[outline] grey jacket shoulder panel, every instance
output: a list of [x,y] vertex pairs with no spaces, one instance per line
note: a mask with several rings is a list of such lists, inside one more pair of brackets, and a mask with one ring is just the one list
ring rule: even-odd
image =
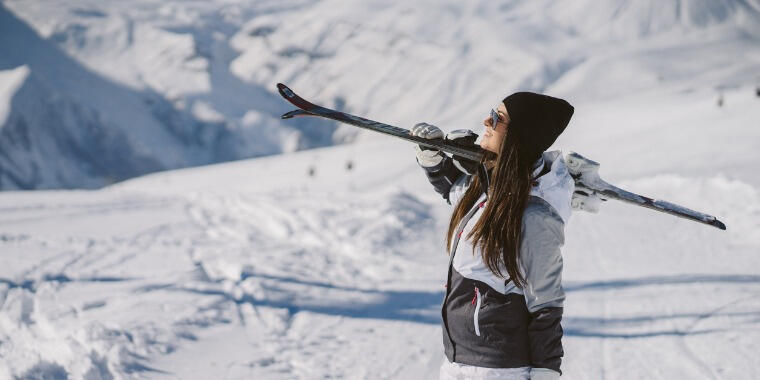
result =
[[523,218],[521,243],[520,248],[520,264],[527,283],[523,290],[528,308],[531,313],[545,307],[562,307],[566,295],[562,287],[562,272],[563,264],[561,249],[564,243],[564,222],[556,210],[542,198],[531,196],[526,206]]

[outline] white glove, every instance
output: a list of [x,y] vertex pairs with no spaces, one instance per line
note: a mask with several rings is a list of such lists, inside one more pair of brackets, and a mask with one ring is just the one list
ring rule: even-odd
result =
[[[573,178],[580,178],[583,183],[595,183],[601,180],[598,175],[599,163],[584,157],[574,152],[569,152],[565,157],[565,161],[569,172]],[[573,210],[581,210],[593,213],[597,213],[600,205],[603,200],[598,194],[584,186],[576,185],[571,201],[571,206]]]
[[[442,152],[436,149],[434,149],[417,145],[415,148],[418,163],[424,167],[433,167],[441,163],[444,157]],[[410,133],[413,136],[429,139],[440,139],[444,137],[443,131],[439,128],[433,125],[422,122],[415,124],[415,126],[411,128]]]
[[[479,137],[472,130],[466,129],[458,129],[460,130],[455,130],[448,133],[445,138],[447,140],[463,146],[471,146],[475,144],[475,140]],[[476,173],[480,162],[470,160],[459,156],[454,155],[452,156],[454,165],[462,172],[472,175]]]
[[596,194],[592,192],[588,191],[581,190],[577,190],[572,194],[571,205],[572,209],[578,211],[586,211],[592,213],[597,213],[599,209],[602,199]]
[[416,124],[410,131],[412,136],[420,137],[427,139],[439,139],[444,137],[444,134],[442,130],[436,126],[423,122]]

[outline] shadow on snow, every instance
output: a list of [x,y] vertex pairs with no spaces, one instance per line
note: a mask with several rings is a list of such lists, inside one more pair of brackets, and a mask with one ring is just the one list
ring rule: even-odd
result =
[[[237,304],[250,304],[256,307],[270,307],[287,309],[291,315],[302,311],[354,318],[366,318],[392,320],[439,325],[440,321],[440,307],[444,295],[443,291],[390,291],[362,289],[315,281],[303,280],[282,276],[245,273],[241,277],[241,281],[253,277],[287,284],[312,288],[316,287],[324,289],[326,293],[338,291],[348,297],[335,297],[335,294],[327,295],[325,302],[315,298],[298,298],[289,293],[263,299],[259,299],[249,294],[236,297],[229,292],[219,289],[197,288],[177,286],[172,284],[153,285],[136,289],[140,291],[167,290],[189,292],[202,295],[219,296]],[[691,313],[596,318],[565,316],[563,323],[566,336],[588,338],[647,338],[661,336],[680,336],[706,334],[721,331],[712,329],[694,330],[683,330],[675,329],[651,331],[627,332],[613,331],[622,328],[644,328],[656,322],[683,318],[692,320],[703,317],[705,313],[695,312]],[[760,284],[760,276],[748,275],[680,275],[670,276],[647,277],[572,284],[566,287],[568,293],[580,291],[618,289],[655,285],[681,285],[707,283],[742,284]],[[721,312],[714,315],[740,317],[753,317],[757,312]],[[350,301],[357,295],[363,298],[359,301]],[[760,322],[755,320],[748,323],[756,323]],[[341,302],[341,298],[349,299]]]
[[581,283],[572,283],[568,284],[564,287],[567,292],[595,290],[617,289],[643,286],[658,285],[672,285],[708,283],[730,283],[739,284],[743,283],[756,284],[760,283],[760,275],[722,275],[700,274],[692,274],[688,275],[664,276],[656,276],[636,278],[601,281]]

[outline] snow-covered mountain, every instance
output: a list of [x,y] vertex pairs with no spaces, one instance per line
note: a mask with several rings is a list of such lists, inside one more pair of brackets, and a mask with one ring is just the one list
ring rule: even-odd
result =
[[[0,85],[3,117],[0,123],[0,189],[25,189],[65,187],[97,187],[149,172],[283,152],[334,143],[331,132],[336,128],[329,123],[305,123],[283,126],[275,117],[287,109],[274,95],[230,78],[221,78],[231,84],[212,88],[210,79],[218,80],[207,59],[198,54],[195,42],[190,35],[162,31],[145,25],[125,23],[118,15],[110,19],[94,10],[87,12],[70,4],[71,8],[55,15],[63,19],[61,30],[44,37],[0,3]],[[216,110],[207,98],[235,109],[238,114],[223,114]],[[23,3],[16,6],[44,6],[41,11],[50,11],[46,5]],[[103,21],[94,25],[87,25],[88,18]],[[308,133],[297,132],[299,127],[310,127]],[[50,21],[43,13],[38,21]],[[219,93],[203,95],[213,90]]]
[[306,96],[319,98],[323,103],[405,126],[424,119],[449,126],[476,128],[482,110],[510,91],[521,89],[549,92],[578,102],[647,91],[688,91],[746,85],[758,72],[757,46],[760,33],[760,2],[754,0],[584,1],[569,3],[547,0],[528,2],[447,1],[395,2],[310,1],[204,2],[168,1],[7,1],[2,3],[0,78],[19,81],[13,70],[26,72],[22,85],[0,85],[5,100],[0,138],[0,189],[72,187],[96,187],[152,171],[265,155],[354,140],[355,130],[324,122],[304,120],[281,123],[276,117],[289,108],[275,95],[274,84],[281,80]]
[[[308,1],[4,1],[0,7],[0,182],[0,226],[0,378],[103,379],[140,378],[321,379],[435,379],[443,357],[439,314],[447,263],[443,236],[452,209],[429,186],[409,144],[328,124],[301,124],[276,118],[289,107],[273,93],[279,80],[310,99],[404,127],[423,120],[451,129],[478,126],[488,110],[510,91],[537,90],[567,98],[577,108],[573,120],[554,147],[578,152],[602,163],[600,175],[621,187],[719,216],[729,228],[723,231],[637,207],[605,201],[599,214],[574,213],[566,227],[563,280],[566,291],[563,379],[740,379],[760,377],[754,358],[760,347],[760,127],[758,1],[719,0],[487,1],[358,2],[342,0]],[[96,187],[145,172],[264,154],[268,157],[149,174],[96,190],[13,191],[29,187]],[[294,152],[299,149],[355,139],[353,143]]]

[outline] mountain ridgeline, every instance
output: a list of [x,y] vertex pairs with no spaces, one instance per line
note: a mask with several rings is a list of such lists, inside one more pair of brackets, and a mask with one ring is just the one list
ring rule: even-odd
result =
[[732,88],[754,81],[760,61],[752,52],[760,41],[760,0],[579,1],[491,2],[426,1],[413,4],[368,4],[339,0],[252,3],[248,4],[165,2],[132,4],[110,1],[87,5],[54,2],[43,7],[28,2],[11,0],[0,4],[0,146],[0,190],[64,188],[96,188],[151,172],[288,152],[348,142],[366,136],[333,123],[305,118],[283,124],[277,117],[291,108],[276,95],[275,83],[283,81],[321,104],[404,126],[427,119],[448,129],[477,128],[483,112],[508,91],[531,90],[565,97],[576,103],[650,91],[684,92],[700,88]]

